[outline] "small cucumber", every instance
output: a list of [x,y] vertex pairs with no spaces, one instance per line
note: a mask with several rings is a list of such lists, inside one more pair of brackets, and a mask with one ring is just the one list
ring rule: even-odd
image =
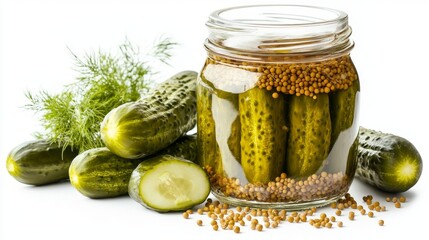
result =
[[336,141],[341,132],[342,132],[353,126],[352,125],[356,118],[356,103],[357,95],[360,90],[359,80],[355,80],[349,88],[344,90],[339,90],[329,94],[329,99],[331,119],[332,124],[331,143],[331,147]]
[[108,149],[104,147],[87,150],[81,153],[74,159],[69,169],[70,181],[73,186],[82,194],[90,198],[109,198],[127,194],[129,180],[132,172],[143,159],[127,159],[117,156]]
[[[84,195],[90,198],[109,198],[127,194],[129,181],[132,171],[137,167],[139,163],[150,157],[138,159],[127,159],[117,156],[106,148],[97,148],[88,150],[78,155],[73,161],[69,169],[70,179],[73,186]],[[155,154],[157,155],[170,154],[170,155],[184,158],[192,161],[196,161],[196,142],[197,140],[195,135],[187,135],[180,138],[170,146]]]
[[306,177],[316,173],[321,168],[329,153],[331,133],[331,124],[329,108],[329,98],[327,94],[319,94],[316,100],[305,96],[295,96],[291,97],[290,105],[289,122],[290,127],[287,151],[287,157],[286,172],[289,177]]
[[159,152],[156,153],[156,155],[171,155],[177,157],[183,158],[187,160],[189,160],[193,162],[197,162],[197,135],[193,134],[195,135],[186,135],[181,137],[171,145],[164,149]]
[[241,129],[241,163],[247,180],[252,183],[266,183],[274,179],[281,174],[283,167],[283,161],[285,157],[287,134],[287,130],[284,113],[285,113],[285,101],[282,94],[276,99],[272,98],[272,94],[264,89],[254,88],[243,93],[239,93],[239,102]]
[[423,165],[422,159],[419,153],[413,144],[404,138],[391,134],[379,132],[361,127],[359,131],[359,141],[357,163],[356,177],[361,180],[383,191],[394,193],[405,192],[415,185],[421,176]]
[[209,179],[205,171],[198,165],[190,161],[180,158],[167,155],[160,155],[143,161],[132,173],[129,185],[129,195],[136,201],[145,207],[160,212],[178,211],[188,209],[205,201],[210,192],[210,186]]
[[105,117],[101,125],[101,137],[103,141],[110,150],[117,155],[126,158],[135,159],[144,157],[152,154],[168,146],[182,136],[187,132],[195,127],[196,121],[196,85],[197,73],[192,71],[183,71],[171,77],[152,90],[148,96],[135,102],[126,103],[110,111]]
[[74,158],[78,153],[77,149],[73,149],[69,146],[64,148],[58,144],[50,142],[46,140],[35,140],[23,143],[12,150],[8,155],[6,164],[9,174],[22,183],[32,185],[42,185],[56,182],[68,179],[68,170],[71,163]]
[[197,97],[198,101],[197,106],[197,128],[198,162],[200,166],[205,167],[209,166],[214,169],[218,173],[222,173],[222,160],[220,156],[219,147],[216,141],[215,124],[213,117],[212,110],[212,97],[213,93],[202,77],[198,79],[199,83],[197,85]]

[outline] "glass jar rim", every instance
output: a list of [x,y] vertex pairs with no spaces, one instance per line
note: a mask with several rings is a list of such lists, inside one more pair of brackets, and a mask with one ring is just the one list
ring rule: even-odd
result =
[[321,59],[347,54],[353,48],[354,44],[350,37],[352,31],[348,23],[348,15],[343,11],[322,7],[302,5],[274,4],[268,5],[246,5],[220,9],[211,13],[206,24],[209,29],[209,35],[205,43],[206,50],[228,57],[245,59],[250,60],[273,55],[303,56]]
[[[280,4],[262,4],[258,5],[248,5],[238,6],[220,9],[215,11],[210,14],[208,24],[213,23],[216,25],[232,26],[237,27],[266,27],[273,28],[298,27],[311,26],[325,24],[337,23],[340,21],[347,21],[348,15],[343,11],[331,8],[306,5]],[[263,15],[257,17],[264,17],[267,19],[232,19],[231,14],[250,10],[257,10],[252,13],[258,13]],[[283,10],[286,8],[300,11],[312,12],[312,14],[301,15],[295,14],[287,14]],[[264,13],[261,11],[269,8],[272,10],[276,10],[276,12]],[[314,14],[324,14],[317,16]],[[294,19],[290,17],[297,17]]]

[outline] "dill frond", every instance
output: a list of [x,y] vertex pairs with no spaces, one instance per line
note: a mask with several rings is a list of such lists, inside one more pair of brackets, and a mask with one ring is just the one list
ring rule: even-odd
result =
[[45,130],[43,133],[36,133],[38,138],[46,138],[59,143],[65,147],[69,145],[82,151],[93,148],[104,146],[100,136],[100,124],[108,112],[114,108],[127,102],[135,101],[145,95],[153,84],[151,77],[154,72],[144,56],[151,56],[166,64],[171,55],[170,51],[177,44],[166,38],[162,38],[154,47],[154,51],[142,56],[138,48],[127,39],[119,47],[119,54],[114,55],[100,50],[96,53],[86,54],[80,58],[70,50],[75,63],[75,70],[79,73],[76,81],[66,86],[60,94],[51,94],[45,91],[41,91],[36,94],[26,91],[26,96],[29,101],[25,108],[41,114],[41,123]]

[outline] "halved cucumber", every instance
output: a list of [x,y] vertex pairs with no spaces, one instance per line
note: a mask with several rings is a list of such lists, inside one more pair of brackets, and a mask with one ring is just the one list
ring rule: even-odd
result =
[[143,161],[133,172],[130,179],[128,193],[136,201],[147,208],[160,212],[178,211],[188,209],[205,201],[210,192],[210,185],[208,177],[204,170],[198,165],[190,161],[180,158],[167,155],[160,155]]

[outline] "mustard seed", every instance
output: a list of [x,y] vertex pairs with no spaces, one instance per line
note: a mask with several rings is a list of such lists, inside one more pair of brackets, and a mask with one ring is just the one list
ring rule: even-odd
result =
[[212,228],[214,231],[218,231],[219,226],[217,225],[212,225]]
[[240,231],[240,227],[238,226],[234,226],[233,230],[235,233],[239,233]]
[[234,226],[233,224],[228,224],[228,227],[227,225],[228,230],[233,230]]
[[251,228],[252,230],[256,230],[256,224],[251,224]]
[[341,221],[340,220],[337,224],[338,227],[343,227],[343,222]]
[[401,208],[401,204],[398,200],[396,203],[395,201],[395,207],[397,208]]
[[278,227],[278,223],[274,221],[274,222],[271,223],[271,227],[273,228],[277,228]]
[[393,203],[396,203],[398,201],[397,197],[393,197],[392,200]]
[[198,221],[197,219],[197,224],[198,226],[202,226],[203,225],[203,221],[199,219]]
[[341,210],[338,210],[334,213],[338,216],[342,215],[341,214]]
[[385,201],[386,199],[386,202],[391,202],[391,198],[390,197],[386,197]]
[[374,215],[375,214],[371,211],[368,212],[368,217],[372,218]]
[[384,220],[379,220],[378,222],[379,226],[383,226],[384,224]]
[[399,201],[402,203],[406,202],[406,197],[404,196],[400,196]]
[[185,212],[182,214],[183,218],[188,219],[189,218],[189,214],[186,212]]
[[335,216],[331,216],[330,219],[331,222],[335,222],[336,220]]
[[263,226],[260,224],[259,223],[256,227],[257,231],[262,231],[263,230]]
[[355,215],[353,211],[352,211],[350,212],[349,213],[349,218],[350,220],[354,220]]

